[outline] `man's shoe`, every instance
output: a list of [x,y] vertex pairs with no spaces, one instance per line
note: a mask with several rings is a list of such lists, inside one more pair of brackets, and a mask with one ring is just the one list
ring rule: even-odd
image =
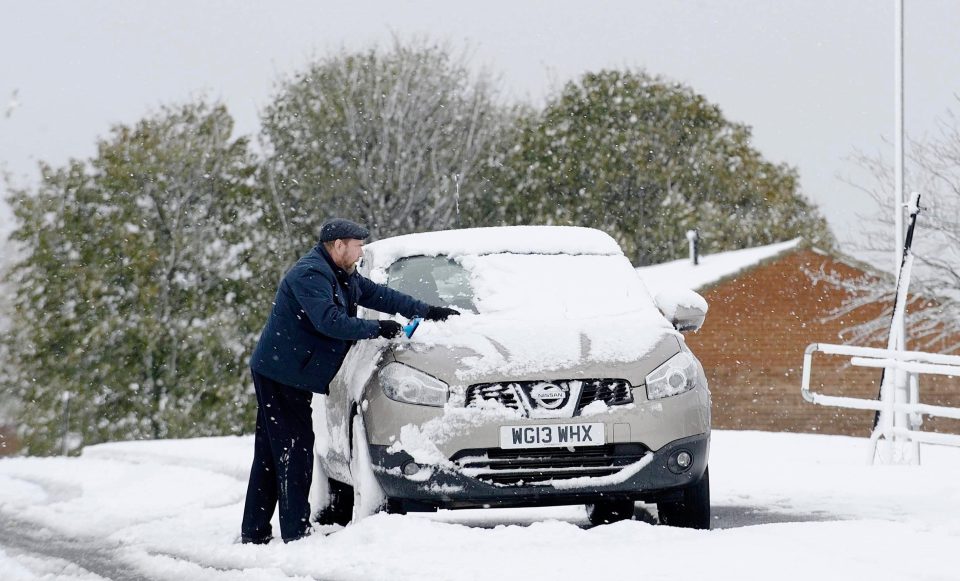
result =
[[264,545],[269,543],[273,538],[272,536],[260,537],[253,537],[241,534],[240,540],[242,544],[249,544]]
[[297,536],[289,538],[284,538],[283,540],[284,544],[297,541],[308,537],[312,534],[313,530],[312,528],[307,528],[304,532]]

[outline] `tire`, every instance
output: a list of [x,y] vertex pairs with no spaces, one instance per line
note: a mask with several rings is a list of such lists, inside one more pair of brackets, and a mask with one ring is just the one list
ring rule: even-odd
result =
[[391,498],[388,498],[385,506],[384,511],[388,514],[406,515],[407,513],[406,509],[403,503],[399,500]]
[[365,428],[362,418],[359,413],[353,417],[352,424],[351,451],[350,469],[353,480],[353,501],[352,522],[356,523],[365,518],[385,509],[387,505],[387,499],[374,473],[368,447]]
[[632,519],[635,512],[635,503],[631,500],[605,500],[592,504],[586,505],[587,515],[590,523],[594,526]]
[[711,523],[710,497],[709,486],[709,469],[707,468],[698,482],[684,489],[682,499],[678,501],[661,502],[657,503],[660,524],[677,527],[705,530],[709,530]]
[[338,525],[345,526],[351,521],[353,510],[354,496],[353,487],[335,480],[328,478],[328,504],[315,513],[314,521],[320,525]]

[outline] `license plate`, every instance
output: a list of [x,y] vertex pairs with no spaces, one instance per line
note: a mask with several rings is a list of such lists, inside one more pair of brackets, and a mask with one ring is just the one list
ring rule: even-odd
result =
[[577,423],[575,424],[553,424],[518,426],[501,426],[500,431],[500,447],[506,449],[515,448],[534,448],[580,446],[596,446],[605,444],[604,423]]

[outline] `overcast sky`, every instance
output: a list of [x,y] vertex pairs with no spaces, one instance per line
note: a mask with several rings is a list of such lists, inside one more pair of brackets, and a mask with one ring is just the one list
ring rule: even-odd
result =
[[[586,71],[609,67],[637,67],[687,84],[721,107],[728,118],[752,126],[755,146],[771,160],[797,166],[805,194],[822,208],[842,240],[857,232],[855,214],[871,212],[870,201],[837,178],[855,170],[843,159],[857,149],[892,156],[893,114],[894,0],[714,0],[575,1],[533,2],[489,0],[485,2],[415,1],[334,2],[275,0],[270,2],[170,0],[33,1],[5,3],[0,11],[0,163],[22,184],[36,182],[38,159],[61,165],[70,157],[91,157],[97,136],[105,136],[113,123],[132,123],[162,104],[204,95],[225,100],[242,134],[257,132],[259,110],[267,103],[279,78],[303,67],[312,58],[344,47],[354,49],[417,35],[448,42],[454,48],[469,47],[473,64],[498,73],[506,95],[539,104],[563,83]],[[936,122],[951,107],[960,112],[955,94],[960,92],[960,8],[958,0],[906,0],[906,127],[916,137],[935,132]]]

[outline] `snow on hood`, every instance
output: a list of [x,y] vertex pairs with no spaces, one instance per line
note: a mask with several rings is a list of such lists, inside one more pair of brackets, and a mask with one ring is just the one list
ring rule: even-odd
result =
[[665,336],[678,334],[658,310],[627,259],[622,255],[598,256],[493,254],[482,256],[462,256],[457,261],[469,272],[478,314],[467,313],[451,318],[444,324],[422,324],[409,344],[412,349],[446,348],[471,350],[477,355],[462,358],[458,379],[468,380],[494,372],[519,376],[549,369],[569,368],[587,362],[633,362],[653,350]]
[[537,254],[602,255],[622,255],[622,251],[614,239],[604,232],[589,228],[561,226],[510,226],[439,231],[412,234],[388,238],[371,243],[365,247],[366,259],[374,269],[387,267],[399,258],[413,256],[429,256],[444,255],[452,257],[504,253]]
[[501,317],[466,314],[439,325],[423,324],[407,347],[416,351],[444,348],[455,350],[463,349],[476,354],[461,358],[456,377],[465,382],[495,373],[499,375],[521,377],[547,370],[567,369],[588,363],[607,362],[611,363],[636,361],[652,351],[663,338],[678,333],[658,314],[656,318],[635,313],[619,317],[607,317],[592,319],[551,321],[530,319],[525,320],[507,319]]

